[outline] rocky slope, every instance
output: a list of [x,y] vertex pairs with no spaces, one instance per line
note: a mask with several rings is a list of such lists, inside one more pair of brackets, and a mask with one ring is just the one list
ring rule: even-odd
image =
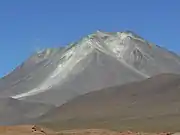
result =
[[121,130],[127,130],[148,131],[152,132],[159,131],[179,131],[180,117],[179,118],[180,110],[180,101],[179,97],[180,91],[180,75],[170,74],[161,74],[145,80],[140,82],[135,82],[119,86],[112,87],[97,91],[91,92],[73,99],[67,103],[56,109],[48,113],[42,117],[44,123],[50,127],[55,128],[63,129],[86,128],[101,128]]
[[97,90],[113,86],[129,83],[129,82],[140,81],[152,76],[162,73],[173,73],[180,74],[180,57],[177,55],[165,49],[150,43],[130,31],[112,33],[96,31],[96,33],[89,35],[74,43],[64,48],[48,49],[42,51],[35,54],[12,72],[0,80],[0,97],[10,97],[22,100],[52,104],[59,106],[65,103],[73,98],[86,93]]
[[24,123],[29,122],[33,122],[42,115],[46,113],[53,108],[54,108],[54,106],[40,103],[33,103],[24,101],[20,101],[15,99],[9,98],[0,98],[0,125],[11,125]]

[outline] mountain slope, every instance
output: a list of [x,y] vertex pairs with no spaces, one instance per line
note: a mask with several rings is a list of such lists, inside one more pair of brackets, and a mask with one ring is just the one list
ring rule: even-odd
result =
[[33,103],[29,102],[21,101],[15,99],[9,98],[0,98],[0,125],[9,125],[20,124],[26,122],[32,122],[32,120],[34,120],[39,117],[53,108],[54,108],[54,106],[42,104],[43,103]]
[[88,128],[107,128],[119,130],[126,130],[151,131],[149,132],[158,131],[175,131],[179,130],[180,118],[179,119],[180,107],[179,109],[180,103],[179,95],[180,93],[180,75],[170,74],[161,74],[145,80],[140,82],[135,82],[119,86],[107,88],[105,89],[88,93],[75,98],[67,103],[56,109],[48,113],[42,117],[43,121],[47,126],[59,129],[65,129]]
[[60,105],[79,95],[81,95],[96,90],[120,84],[123,84],[135,81],[140,81],[149,77],[162,73],[173,73],[180,74],[180,57],[166,50],[155,45],[153,45],[131,32],[124,32],[110,33],[97,31],[96,33],[92,34],[65,48],[55,49],[47,49],[33,56],[22,65],[0,81],[0,93],[1,97],[10,97],[22,100],[40,102],[51,104]]

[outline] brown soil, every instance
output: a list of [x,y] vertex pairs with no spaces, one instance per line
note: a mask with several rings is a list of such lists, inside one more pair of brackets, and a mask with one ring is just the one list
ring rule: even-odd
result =
[[31,125],[21,125],[19,126],[1,126],[0,129],[0,135],[55,135],[55,132],[52,131],[48,129],[37,127],[34,129],[33,127],[35,126]]
[[24,125],[20,126],[1,126],[0,129],[0,135],[170,135],[172,134],[164,133],[147,133],[133,132],[129,131],[123,132],[118,132],[109,130],[99,129],[86,129],[70,130],[66,130],[58,132],[53,131],[45,128],[39,127],[32,125]]

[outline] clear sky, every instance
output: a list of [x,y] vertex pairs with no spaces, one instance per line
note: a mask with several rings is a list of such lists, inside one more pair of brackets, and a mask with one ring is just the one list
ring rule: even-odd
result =
[[0,60],[1,64],[0,69],[0,76],[4,75],[13,69],[28,57],[38,48],[56,47],[65,45],[97,30],[110,31],[132,30],[146,39],[152,42],[165,47],[178,53],[180,52],[180,0],[0,0]]

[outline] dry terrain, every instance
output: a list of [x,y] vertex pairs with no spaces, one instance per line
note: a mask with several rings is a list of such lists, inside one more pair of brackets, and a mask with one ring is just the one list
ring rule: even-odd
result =
[[173,131],[179,131],[180,119],[180,97],[179,99],[180,91],[180,75],[168,74],[163,74],[161,75],[155,76],[144,81],[131,83],[121,86],[113,87],[101,90],[88,93],[82,96],[80,96],[72,100],[44,116],[43,124],[49,127],[56,129],[61,129],[94,128],[101,128],[117,130],[119,131],[124,130],[129,130],[150,132]]
[[55,132],[51,131],[52,130],[41,128],[39,127],[35,129],[34,128],[33,129],[34,125],[21,125],[17,126],[1,126],[0,129],[0,135],[55,135]]
[[118,132],[109,130],[101,129],[87,129],[67,130],[56,132],[45,128],[39,127],[32,125],[22,125],[20,126],[1,126],[0,129],[0,135],[166,135],[170,134],[166,132],[160,133],[152,133],[134,132],[128,131],[122,132]]

